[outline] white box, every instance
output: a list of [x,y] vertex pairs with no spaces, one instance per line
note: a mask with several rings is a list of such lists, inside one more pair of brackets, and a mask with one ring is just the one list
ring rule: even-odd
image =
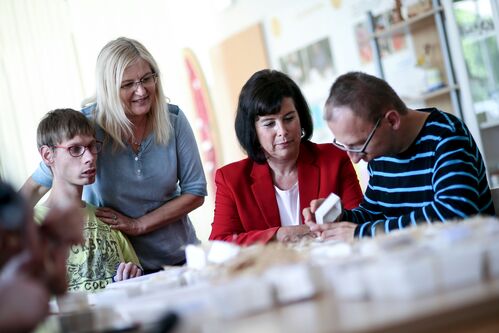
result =
[[280,304],[285,304],[310,298],[316,295],[317,291],[309,266],[304,263],[297,263],[281,266],[274,266],[265,271],[263,277],[266,281],[272,285],[274,289],[277,302]]
[[415,299],[415,298],[432,294],[436,292],[438,287],[437,276],[435,270],[435,261],[431,253],[426,253],[415,248],[414,251],[409,251],[402,253],[391,254],[379,257],[376,261],[366,267],[364,276],[369,297],[373,300],[377,301],[400,300]]
[[335,193],[331,193],[321,205],[317,209],[315,213],[316,223],[319,224],[323,224],[329,222],[334,222],[341,215],[342,211],[341,201],[339,197]]
[[468,241],[466,242],[457,242],[451,247],[441,249],[435,254],[437,269],[438,282],[443,290],[452,290],[459,287],[470,285],[474,285],[480,283],[482,279],[483,263],[483,245],[477,241]]

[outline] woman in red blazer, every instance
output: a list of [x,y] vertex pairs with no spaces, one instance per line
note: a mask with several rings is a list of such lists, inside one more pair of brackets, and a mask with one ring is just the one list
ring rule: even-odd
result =
[[248,158],[225,166],[217,170],[215,181],[217,186],[215,206],[215,213],[210,240],[223,240],[248,245],[258,242],[266,243],[272,240],[285,241],[311,233],[309,227],[302,223],[301,212],[314,198],[325,197],[332,192],[339,195],[345,208],[350,209],[358,206],[362,199],[362,194],[357,177],[351,162],[346,153],[330,144],[316,144],[309,141],[313,131],[313,126],[308,105],[298,86],[286,75],[280,72],[271,70],[261,70],[253,75],[243,87],[240,94],[235,124],[236,134],[241,145],[248,154]]

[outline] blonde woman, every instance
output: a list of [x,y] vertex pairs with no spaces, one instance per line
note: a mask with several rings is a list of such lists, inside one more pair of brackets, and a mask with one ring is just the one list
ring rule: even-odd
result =
[[[203,204],[206,193],[206,182],[199,154],[192,130],[185,116],[178,106],[168,103],[163,93],[158,65],[146,48],[137,41],[122,37],[105,44],[98,57],[96,68],[96,94],[81,111],[95,123],[97,140],[103,141],[103,147],[99,155],[96,179],[95,183],[84,188],[83,199],[99,208],[96,215],[104,222],[127,234],[138,255],[145,272],[150,273],[161,269],[163,265],[181,265],[186,261],[183,248],[186,244],[199,242],[187,214]],[[41,163],[39,167],[23,186],[21,192],[35,203],[52,186],[52,175],[46,165]]]

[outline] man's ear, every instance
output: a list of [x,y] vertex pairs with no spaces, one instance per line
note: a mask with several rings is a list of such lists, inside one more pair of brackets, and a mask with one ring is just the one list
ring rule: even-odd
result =
[[395,110],[392,109],[387,112],[386,111],[385,117],[387,120],[389,124],[392,129],[397,130],[400,128],[401,120],[401,115]]
[[39,150],[41,156],[44,163],[49,166],[53,166],[52,165],[54,161],[54,152],[49,146],[45,145],[43,145]]

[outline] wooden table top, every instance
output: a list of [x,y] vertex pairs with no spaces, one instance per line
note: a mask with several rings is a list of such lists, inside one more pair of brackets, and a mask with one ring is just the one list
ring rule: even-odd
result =
[[227,321],[214,321],[203,324],[202,332],[233,332],[237,333],[256,332],[367,332],[371,333],[380,332],[499,332],[499,279],[474,286],[460,288],[450,292],[440,293],[434,295],[411,300],[383,302],[361,301],[350,301],[336,302],[332,296],[322,295],[313,299],[284,306],[266,312],[243,318]]

